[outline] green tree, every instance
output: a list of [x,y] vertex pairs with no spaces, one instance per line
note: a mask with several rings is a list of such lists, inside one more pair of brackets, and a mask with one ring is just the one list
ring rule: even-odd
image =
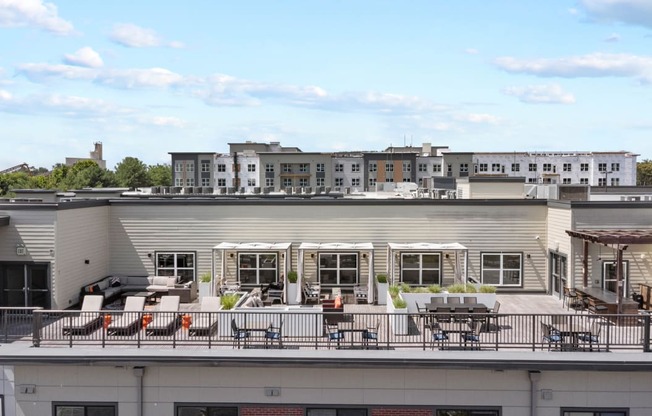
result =
[[172,186],[172,170],[170,165],[164,164],[158,164],[156,165],[151,165],[148,167],[148,171],[150,178],[152,186]]
[[9,196],[13,195],[12,190],[19,189],[31,189],[30,177],[28,173],[24,172],[12,172],[14,173],[0,174],[0,196]]
[[116,165],[115,174],[118,186],[133,188],[146,186],[150,186],[151,182],[147,167],[143,162],[136,158],[132,157],[125,157],[122,161]]
[[637,163],[637,185],[642,186],[648,185],[652,185],[652,160],[646,159],[641,162]]
[[111,187],[117,185],[114,173],[106,169],[102,169],[95,161],[89,160],[84,160],[76,163],[71,167],[62,182],[60,182],[58,187],[65,190],[86,188],[105,187]]

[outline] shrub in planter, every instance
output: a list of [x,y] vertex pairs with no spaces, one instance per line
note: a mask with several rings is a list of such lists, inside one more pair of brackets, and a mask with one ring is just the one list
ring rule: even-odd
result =
[[388,287],[388,292],[389,292],[391,297],[395,299],[398,295],[400,291],[399,286],[395,285],[392,285]]
[[410,289],[412,290],[411,291],[406,293],[431,293],[428,287],[418,287]]
[[448,293],[466,293],[466,289],[464,284],[453,284],[455,285],[448,286],[447,289]]
[[477,287],[472,284],[469,284],[465,285],[465,293],[477,293]]
[[442,293],[443,290],[441,286],[436,284],[434,284],[427,287],[429,293]]
[[235,293],[233,294],[226,294],[222,296],[221,297],[221,301],[222,309],[225,310],[230,310],[234,308],[241,296],[241,295]]
[[211,281],[211,277],[210,273],[204,273],[200,275],[200,277],[199,282],[204,283],[210,283]]
[[409,285],[409,284],[403,282],[399,284],[399,288],[401,292],[406,293],[410,293],[412,289],[411,288]]
[[481,287],[480,285],[479,292],[482,293],[496,293],[496,288],[495,286],[483,285]]
[[296,271],[289,271],[288,274],[287,278],[289,283],[296,283],[298,279],[298,275]]
[[407,308],[407,304],[404,300],[399,297],[394,297],[393,300],[394,307],[397,309],[403,309]]
[[377,282],[380,283],[387,283],[387,275],[385,274],[377,274],[376,277]]

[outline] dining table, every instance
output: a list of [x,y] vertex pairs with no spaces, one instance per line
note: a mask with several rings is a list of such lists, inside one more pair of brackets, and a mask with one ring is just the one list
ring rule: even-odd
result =
[[362,344],[362,333],[367,331],[367,326],[363,323],[358,321],[352,320],[347,320],[345,321],[341,321],[337,323],[337,327],[339,332],[345,333],[349,333],[350,345],[352,349],[354,346],[354,339],[353,334],[360,333],[360,341]]
[[550,328],[555,332],[558,333],[561,338],[561,346],[562,350],[568,350],[572,351],[578,349],[579,340],[579,336],[588,333],[589,330],[584,323],[570,316],[560,316],[549,324]]

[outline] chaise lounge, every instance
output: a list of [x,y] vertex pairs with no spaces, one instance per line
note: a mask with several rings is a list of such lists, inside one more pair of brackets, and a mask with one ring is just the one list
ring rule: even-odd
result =
[[145,301],[145,297],[130,296],[127,297],[123,311],[120,315],[113,315],[113,318],[107,327],[107,335],[132,335],[140,328],[142,313],[144,309]]
[[178,328],[180,321],[179,309],[180,301],[180,296],[162,296],[159,305],[158,312],[154,313],[152,321],[147,327],[146,334],[149,335],[170,335]]
[[65,322],[62,329],[63,335],[87,335],[101,326],[102,322],[101,309],[102,307],[103,297],[98,295],[91,295],[84,298],[81,309],[80,314],[74,317],[71,315],[64,318]]

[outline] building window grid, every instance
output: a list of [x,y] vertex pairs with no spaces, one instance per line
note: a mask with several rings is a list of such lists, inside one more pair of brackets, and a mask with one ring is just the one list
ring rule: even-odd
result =
[[344,165],[340,163],[336,163],[334,168],[335,172],[343,172],[344,170]]
[[386,162],[386,172],[394,172],[394,166],[393,162]]
[[299,178],[298,181],[298,186],[305,187],[309,186],[309,179],[307,178]]
[[564,163],[563,166],[563,171],[566,172],[571,172],[572,170],[572,164],[570,163]]
[[433,167],[433,172],[441,172],[441,168],[442,168],[441,164],[434,164]]
[[498,163],[492,163],[492,172],[500,172],[501,170],[501,165]]
[[175,186],[178,187],[182,187],[183,185],[183,178],[177,177],[175,179]]
[[291,173],[292,171],[292,169],[291,164],[283,163],[285,164],[281,164],[281,168],[283,173]]
[[201,178],[201,186],[207,187],[210,186],[211,182],[210,178]]
[[511,166],[511,171],[514,172],[520,172],[520,164],[518,163],[512,163]]
[[572,183],[571,178],[563,178],[562,181],[563,184],[570,184]]
[[248,178],[247,182],[248,184],[248,186],[253,187],[251,186],[255,187],[256,185],[256,179],[254,178]]
[[588,172],[589,170],[589,163],[581,163],[580,166],[580,171],[583,172]]
[[612,172],[616,172],[620,171],[620,163],[611,163],[611,170]]
[[339,187],[343,186],[343,178],[335,178],[335,186],[341,186]]
[[369,165],[369,172],[377,172],[377,163],[375,162],[370,162]]
[[275,167],[273,163],[266,163],[265,167],[265,171],[268,172],[275,172]]
[[421,285],[441,284],[441,253],[401,253],[401,281],[410,284]]
[[191,177],[186,179],[186,186],[191,187],[189,186],[194,186],[195,184],[194,178]]
[[354,186],[360,186],[360,178],[351,178],[351,185]]
[[78,403],[72,404],[54,404],[54,413],[56,416],[63,415],[86,416],[117,416],[117,404],[91,403]]
[[553,170],[552,164],[550,163],[544,163],[543,166],[543,171],[546,172],[552,172]]
[[610,178],[611,182],[611,186],[619,186],[620,184],[620,178],[612,178],[614,177]]
[[428,168],[427,164],[423,163],[419,163],[418,166],[418,172],[428,172]]
[[184,169],[183,168],[184,165],[183,162],[175,162],[175,172],[183,172]]
[[323,178],[316,178],[316,186],[322,187],[325,186],[325,179]]
[[459,172],[462,173],[468,173],[469,171],[469,165],[466,163],[461,163],[459,167]]
[[218,178],[217,181],[217,186],[220,187],[226,187],[226,178]]
[[479,172],[488,172],[488,164],[486,163],[480,163],[479,166]]
[[265,181],[265,186],[268,187],[273,187],[275,186],[274,181],[275,183],[274,178],[266,178]]
[[487,285],[502,286],[521,286],[522,282],[522,253],[493,253],[489,252],[481,254],[481,271],[482,283]]
[[529,171],[532,172],[536,172],[537,170],[537,164],[535,163],[529,163],[528,168]]
[[606,172],[607,170],[607,163],[599,163],[598,166],[598,171],[601,172]]
[[289,187],[293,186],[293,182],[291,178],[283,178],[283,186],[285,187]]
[[358,253],[319,253],[319,278],[321,284],[330,285],[353,285],[358,283]]
[[325,172],[325,164],[323,163],[317,163],[316,166],[316,172]]
[[202,162],[201,165],[201,172],[210,172],[210,162]]
[[360,165],[359,163],[355,163],[351,165],[351,172],[360,172]]
[[405,172],[411,172],[411,163],[408,161],[403,161],[402,166],[402,171]]
[[589,184],[589,179],[587,178],[580,178],[580,184],[587,185]]
[[195,252],[181,252],[167,251],[165,252],[156,252],[156,276],[178,276],[180,283],[195,281]]
[[185,165],[187,173],[188,172],[194,172],[195,168],[194,166],[194,162],[188,161]]
[[278,255],[275,253],[238,253],[238,278],[241,284],[248,285],[256,285],[274,283],[278,281]]

